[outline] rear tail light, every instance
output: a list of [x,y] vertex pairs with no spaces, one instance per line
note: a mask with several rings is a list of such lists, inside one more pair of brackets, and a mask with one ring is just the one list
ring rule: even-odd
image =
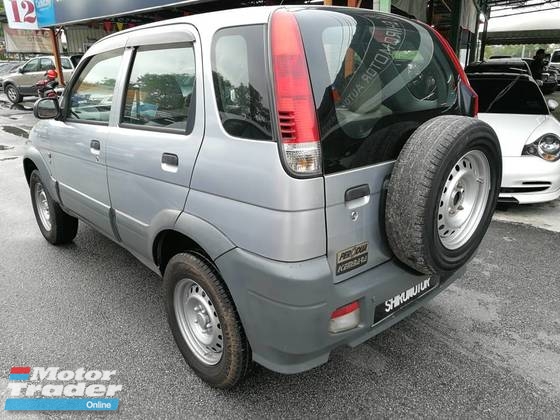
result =
[[317,175],[321,173],[320,139],[314,102],[305,55],[303,43],[297,22],[293,14],[284,10],[279,10],[273,13],[271,20],[271,49],[276,105],[278,116],[281,147],[286,165],[290,171],[297,175]]
[[354,302],[339,308],[332,313],[329,328],[329,333],[337,333],[349,330],[354,328],[358,326],[360,321],[360,307],[358,301],[354,301]]
[[478,96],[471,86],[467,76],[462,66],[453,49],[449,43],[438,31],[431,27],[429,27],[433,32],[436,36],[442,45],[447,55],[452,62],[455,68],[459,75],[461,81],[463,85],[467,90],[472,99],[472,103],[470,111],[472,112],[472,116],[477,116],[479,109],[479,101]]

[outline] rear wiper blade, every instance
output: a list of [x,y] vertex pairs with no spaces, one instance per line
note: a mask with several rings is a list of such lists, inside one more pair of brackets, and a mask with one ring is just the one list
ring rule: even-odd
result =
[[520,78],[522,74],[520,74],[503,89],[498,93],[493,101],[492,101],[484,112],[489,112],[494,104],[498,101],[509,92],[509,91],[513,86]]

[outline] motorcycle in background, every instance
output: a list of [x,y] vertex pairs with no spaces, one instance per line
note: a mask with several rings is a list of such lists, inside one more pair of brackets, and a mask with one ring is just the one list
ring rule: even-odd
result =
[[37,93],[40,98],[57,98],[58,95],[55,89],[59,84],[57,80],[58,75],[56,71],[51,69],[45,73],[46,79],[38,81],[35,85],[36,89],[37,89]]

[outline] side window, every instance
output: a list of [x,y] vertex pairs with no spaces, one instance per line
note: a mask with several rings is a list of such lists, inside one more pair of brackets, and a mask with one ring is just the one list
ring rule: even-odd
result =
[[24,72],[32,72],[39,71],[40,69],[39,59],[34,59],[30,61],[23,67]]
[[68,96],[68,102],[67,117],[70,119],[91,121],[108,122],[113,98],[113,92],[121,61],[122,55],[122,50],[117,50],[99,54],[91,58],[87,64],[82,70],[78,78],[72,88]]
[[65,69],[69,70],[73,69],[73,67],[69,59],[67,58],[62,58],[61,61],[62,68]]
[[174,44],[176,45],[139,47],[136,52],[127,86],[121,123],[128,124],[137,127],[147,127],[172,129],[184,132],[187,128],[187,122],[190,115],[189,111],[191,103],[194,104],[195,64],[194,50],[191,44]]
[[222,124],[226,132],[233,136],[249,139],[268,140],[272,139],[271,130],[270,101],[267,83],[265,49],[265,30],[263,25],[253,25],[222,29],[217,32],[213,40],[212,57],[212,67],[216,99]]
[[52,59],[48,58],[41,58],[40,61],[40,71],[47,71],[55,68],[54,64]]

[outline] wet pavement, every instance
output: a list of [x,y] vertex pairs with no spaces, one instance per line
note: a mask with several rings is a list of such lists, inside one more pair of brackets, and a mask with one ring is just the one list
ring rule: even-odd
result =
[[537,208],[559,220],[556,203],[527,210],[527,220],[511,217],[515,223],[494,222],[465,275],[433,301],[405,321],[354,349],[345,348],[334,351],[328,364],[304,374],[285,376],[258,367],[238,389],[226,392],[209,388],[189,370],[177,349],[166,324],[159,278],[134,259],[129,253],[82,223],[74,244],[53,248],[42,238],[34,218],[21,161],[25,135],[35,120],[29,111],[0,104],[0,246],[0,418],[97,418],[100,414],[82,413],[8,413],[2,410],[11,366],[54,366],[74,370],[78,368],[116,370],[116,381],[123,386],[118,416],[124,418],[326,418],[373,417],[560,418],[560,290],[557,263],[560,252],[560,233],[531,226],[547,224],[528,214]]

